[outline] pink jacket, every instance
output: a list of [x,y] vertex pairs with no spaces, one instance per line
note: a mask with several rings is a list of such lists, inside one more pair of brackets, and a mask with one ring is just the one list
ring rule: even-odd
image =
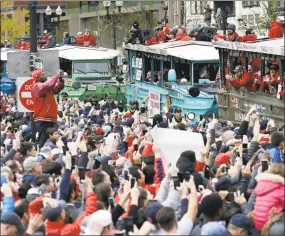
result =
[[256,229],[261,231],[263,227],[269,220],[269,214],[272,208],[276,208],[276,212],[281,213],[284,208],[284,178],[280,176],[275,174],[265,173],[261,173],[256,179],[258,183],[255,190],[257,196],[253,213],[254,217],[254,223]]

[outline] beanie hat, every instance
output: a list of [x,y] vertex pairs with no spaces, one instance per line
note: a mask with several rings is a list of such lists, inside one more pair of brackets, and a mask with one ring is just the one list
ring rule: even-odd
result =
[[223,206],[223,201],[219,195],[218,193],[212,193],[212,194],[205,196],[202,200],[200,205],[199,206],[200,210],[203,214],[212,218],[214,217]]
[[227,27],[227,29],[230,29],[234,31],[236,30],[236,26],[233,24],[229,24]]
[[156,216],[159,211],[159,210],[163,208],[163,205],[162,204],[158,202],[156,202],[148,204],[144,211],[145,215],[148,220],[149,221],[153,224],[157,224]]

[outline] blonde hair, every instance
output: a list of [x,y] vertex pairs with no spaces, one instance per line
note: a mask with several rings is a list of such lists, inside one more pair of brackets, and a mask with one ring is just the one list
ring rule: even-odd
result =
[[271,228],[275,223],[280,221],[280,220],[284,219],[284,214],[283,212],[278,214],[273,215],[273,217],[266,223],[262,229],[261,236],[270,236],[270,232],[269,234]]
[[278,163],[273,163],[271,166],[270,171],[269,169],[269,173],[270,173],[274,174],[279,175],[284,178],[284,164]]

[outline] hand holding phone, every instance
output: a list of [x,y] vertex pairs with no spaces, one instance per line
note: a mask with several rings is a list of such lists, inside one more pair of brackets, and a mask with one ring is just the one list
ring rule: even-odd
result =
[[264,171],[268,170],[268,161],[266,160],[262,160],[262,172],[266,172]]
[[108,199],[108,203],[112,211],[115,207],[115,202],[113,197],[109,197]]
[[127,181],[129,181],[129,172],[130,171],[126,170],[124,172],[124,179]]
[[135,185],[136,180],[133,176],[131,179],[131,187],[132,189]]

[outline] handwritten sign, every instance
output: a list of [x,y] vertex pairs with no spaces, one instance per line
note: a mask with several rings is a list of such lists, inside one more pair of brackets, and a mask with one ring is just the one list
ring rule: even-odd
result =
[[196,159],[199,160],[200,158],[200,152],[204,145],[203,139],[201,133],[195,133],[187,131],[183,131],[172,129],[155,128],[151,130],[151,133],[154,141],[159,148],[161,153],[161,156],[165,164],[170,163],[175,166],[182,152],[189,150],[195,151]]
[[153,92],[149,91],[149,106],[148,104],[149,112],[149,117],[152,117],[157,114],[160,114],[160,94]]

